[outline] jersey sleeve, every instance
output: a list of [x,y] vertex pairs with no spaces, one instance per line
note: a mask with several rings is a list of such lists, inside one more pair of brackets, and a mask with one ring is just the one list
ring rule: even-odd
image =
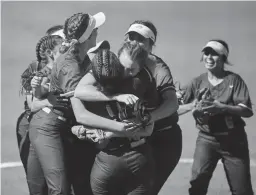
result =
[[233,96],[233,100],[235,105],[238,105],[252,109],[252,106],[249,94],[249,91],[247,86],[244,81],[241,77],[237,75],[234,80],[234,84],[233,88],[234,88]]
[[37,61],[32,61],[29,65],[21,75],[21,84],[23,89],[25,93],[25,95],[31,94],[31,90],[32,90],[30,83],[33,77],[33,75],[37,70],[38,65]]
[[74,91],[77,85],[83,76],[83,72],[80,67],[79,64],[73,61],[69,60],[68,59],[62,67],[58,74],[58,79],[60,87],[64,93],[72,91]]
[[156,84],[158,92],[160,92],[160,94],[166,91],[167,90],[172,89],[170,90],[175,90],[175,88],[172,75],[170,70],[168,66],[166,64],[162,64],[162,65],[157,67],[156,69],[155,76]]
[[184,104],[187,104],[192,102],[196,97],[196,79],[193,79],[191,82],[184,87],[184,93],[183,100]]

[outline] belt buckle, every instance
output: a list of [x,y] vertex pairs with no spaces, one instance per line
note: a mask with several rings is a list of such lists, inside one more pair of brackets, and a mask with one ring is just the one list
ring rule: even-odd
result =
[[130,144],[131,148],[134,148],[139,146],[145,143],[147,141],[145,140],[147,139],[143,138],[137,141],[131,142]]

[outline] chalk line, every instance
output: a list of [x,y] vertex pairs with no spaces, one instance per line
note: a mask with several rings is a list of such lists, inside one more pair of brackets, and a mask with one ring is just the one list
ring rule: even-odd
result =
[[[22,163],[20,162],[3,162],[5,163],[1,163],[0,168],[2,169],[9,168],[13,168],[22,166]],[[193,163],[193,159],[189,158],[182,158],[179,160],[179,164],[191,164]],[[253,160],[250,161],[250,166],[252,167],[256,167],[256,162]],[[219,160],[218,165],[220,165],[223,163],[220,161]]]

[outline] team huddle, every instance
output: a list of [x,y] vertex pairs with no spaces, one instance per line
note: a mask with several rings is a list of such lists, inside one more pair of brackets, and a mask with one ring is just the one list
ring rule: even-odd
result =
[[105,14],[101,12],[94,15],[83,13],[77,13],[66,19],[63,25],[57,25],[48,29],[44,37],[39,40],[36,46],[36,60],[31,63],[21,76],[21,93],[25,95],[25,110],[18,119],[16,128],[20,155],[25,171],[30,195],[126,195],[157,195],[178,163],[182,153],[182,133],[178,124],[179,116],[191,111],[199,130],[194,157],[190,187],[188,191],[190,195],[206,195],[211,177],[219,159],[223,162],[231,192],[235,195],[253,195],[250,172],[250,159],[247,138],[242,117],[251,117],[253,113],[249,93],[246,85],[240,76],[232,72],[225,70],[224,65],[228,63],[229,48],[226,42],[222,40],[211,40],[203,47],[201,60],[204,64],[207,71],[194,79],[183,89],[179,89],[175,86],[170,69],[162,59],[152,53],[152,49],[156,42],[157,34],[157,29],[150,21],[136,20],[129,27],[120,48],[116,54],[111,49],[111,44],[107,41],[96,42],[98,32],[106,20]]

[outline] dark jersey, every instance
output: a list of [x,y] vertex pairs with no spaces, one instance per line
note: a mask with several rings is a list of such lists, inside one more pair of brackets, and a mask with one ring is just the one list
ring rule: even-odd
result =
[[[230,105],[238,105],[252,109],[252,107],[248,89],[244,81],[239,75],[232,72],[227,71],[223,81],[219,85],[214,86],[209,82],[207,73],[202,74],[198,77],[192,80],[192,81],[186,88],[184,96],[184,103],[186,104],[192,102],[199,93],[200,89],[207,88],[210,90],[210,94],[211,98],[215,99],[225,104]],[[227,133],[232,129],[241,129],[238,127],[244,127],[245,123],[240,116],[228,113],[220,113],[222,114],[217,114],[213,116],[209,116],[209,120],[205,124],[200,120],[196,120],[196,124],[197,128],[205,132],[216,134],[223,134]]]
[[[147,106],[148,109],[153,109],[157,107],[159,105],[160,101],[159,95],[157,90],[155,81],[152,76],[151,72],[145,67],[135,76],[131,78],[127,79],[126,79],[121,83],[120,84],[120,88],[118,89],[118,93],[127,94],[132,94],[145,101],[148,103]],[[85,105],[88,110],[96,114],[109,119],[112,119],[120,121],[119,115],[119,111],[117,107],[117,105],[115,101],[111,101],[109,102],[86,102]],[[112,138],[108,144],[107,148],[113,150],[114,150],[118,149],[120,145],[122,145],[127,142],[129,142],[128,139],[124,138]]]
[[154,109],[159,105],[160,101],[160,97],[157,90],[155,80],[154,81],[153,76],[150,71],[146,68],[148,67],[144,67],[137,75],[131,78],[124,80],[124,81],[119,92],[125,94],[132,94],[143,100],[147,102],[148,109]]
[[[58,57],[52,69],[50,77],[50,91],[56,95],[67,92],[74,91],[76,87],[81,79],[86,73],[90,65],[90,61],[88,57],[89,56],[86,56],[83,62],[79,62],[75,56],[68,49],[68,51]],[[60,109],[57,105],[53,105],[53,108],[61,110],[69,117],[74,118],[73,110],[72,109],[71,105],[64,107]]]
[[[24,72],[22,73],[21,78],[21,93],[27,95],[32,95],[32,88],[30,83],[33,76],[37,71],[39,67],[38,66],[38,62],[36,61],[32,61]],[[26,111],[30,111],[28,104],[26,99],[24,103],[24,108]]]
[[[143,100],[147,102],[147,109],[155,109],[159,104],[160,100],[158,92],[156,88],[155,80],[153,78],[150,72],[147,68],[143,68],[137,75],[131,78],[127,79],[120,83],[120,87],[117,91],[118,93],[123,94],[132,94]],[[86,108],[92,112],[99,115],[104,117],[113,119],[117,119],[118,118],[114,118],[118,115],[117,105],[116,107],[115,101],[111,102],[85,102]],[[110,114],[108,108],[110,107],[112,111]]]
[[67,92],[74,91],[77,85],[81,79],[87,72],[90,65],[90,61],[88,57],[89,56],[86,56],[83,62],[79,62],[75,56],[71,54],[70,50],[65,53],[59,56],[54,66],[53,67],[50,79],[50,89],[58,94]]
[[[170,69],[162,59],[154,55],[150,55],[151,59],[153,59],[155,65],[150,68],[150,70],[152,74],[156,84],[157,90],[160,96],[167,90],[174,90],[175,92],[175,88],[172,75]],[[179,119],[177,112],[176,112],[170,116],[159,120],[155,122],[154,130],[161,130],[169,128],[173,125],[177,123]]]
[[24,72],[22,73],[21,78],[22,91],[26,92],[24,93],[27,94],[31,94],[32,89],[30,83],[34,75],[38,70],[38,62],[36,61],[32,61]]

